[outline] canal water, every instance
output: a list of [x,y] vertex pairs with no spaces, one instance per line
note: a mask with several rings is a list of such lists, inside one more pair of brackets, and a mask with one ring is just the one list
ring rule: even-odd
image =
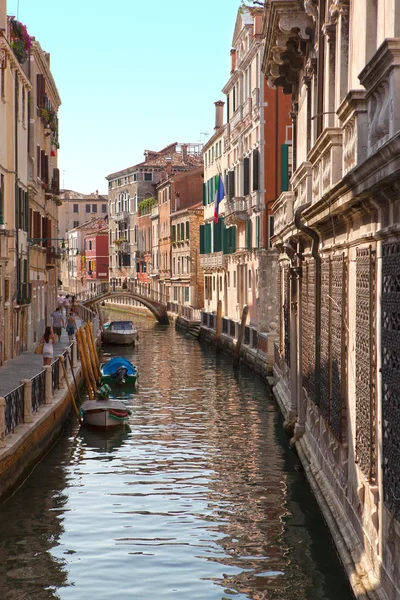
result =
[[75,422],[12,498],[0,507],[0,599],[5,600],[104,600],[108,599],[157,600],[276,600],[349,600],[354,599],[328,532],[294,454],[288,450],[288,439],[282,431],[282,418],[264,383],[245,369],[235,377],[229,359],[175,331],[173,327],[161,327],[142,317],[136,319],[141,333],[137,349],[111,350],[125,355],[137,365],[140,375],[137,393],[123,400],[133,409],[129,426],[110,434],[84,431]]

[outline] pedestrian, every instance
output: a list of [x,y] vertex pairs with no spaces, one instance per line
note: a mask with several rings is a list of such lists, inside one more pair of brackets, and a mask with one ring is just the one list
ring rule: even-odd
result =
[[123,281],[122,288],[123,290],[127,290],[128,286],[127,277],[125,277],[125,279]]
[[75,313],[71,310],[69,315],[67,318],[67,323],[66,330],[69,338],[69,342],[72,343],[77,326],[76,321],[74,314]]
[[53,331],[55,335],[57,335],[59,340],[61,338],[62,330],[65,326],[65,322],[62,315],[60,307],[57,307],[55,311],[51,314],[52,320]]
[[65,315],[68,316],[70,304],[70,297],[68,293],[65,297],[64,302]]
[[43,359],[43,366],[51,365],[53,359],[54,353],[53,348],[56,343],[56,340],[51,327],[47,325],[45,332],[40,341],[41,344],[43,344],[43,353],[42,351]]
[[59,292],[57,299],[57,306],[61,308],[60,309],[63,307],[65,299],[63,295],[60,293]]
[[76,297],[73,295],[71,298],[71,307],[74,312],[75,312],[75,305]]

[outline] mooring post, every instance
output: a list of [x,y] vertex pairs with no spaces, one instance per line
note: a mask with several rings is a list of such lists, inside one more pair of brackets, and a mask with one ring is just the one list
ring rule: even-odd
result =
[[216,323],[216,352],[220,354],[221,348],[221,344],[222,322],[222,301],[218,300],[217,308]]
[[6,446],[5,437],[5,399],[4,397],[0,397],[0,448],[4,448]]
[[248,306],[244,305],[243,309],[240,329],[237,343],[235,347],[233,366],[235,368],[239,367],[240,357],[240,352],[243,339],[248,312]]

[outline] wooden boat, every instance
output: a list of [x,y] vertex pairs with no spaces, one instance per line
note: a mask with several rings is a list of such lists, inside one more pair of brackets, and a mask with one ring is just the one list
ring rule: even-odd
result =
[[105,324],[103,328],[103,333],[102,337],[105,344],[123,345],[134,345],[138,340],[138,331],[132,321],[113,321]]
[[84,425],[102,429],[107,429],[115,427],[128,420],[131,412],[123,403],[112,399],[97,399],[93,400],[89,400],[83,403],[80,409]]
[[107,362],[102,364],[100,367],[100,371],[102,379],[102,384],[107,384],[113,386],[134,386],[138,375],[136,367],[124,357],[114,357]]

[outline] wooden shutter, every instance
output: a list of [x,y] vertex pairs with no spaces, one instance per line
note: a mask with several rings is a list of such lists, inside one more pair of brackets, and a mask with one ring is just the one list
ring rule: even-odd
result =
[[282,144],[281,147],[281,192],[288,191],[289,185],[289,148],[288,144]]
[[234,196],[235,192],[235,173],[233,169],[232,171],[228,171],[228,180],[227,193],[227,197],[230,201]]
[[207,192],[206,185],[207,184],[203,183],[203,206],[206,206],[207,202]]
[[37,161],[36,170],[36,174],[38,178],[41,178],[41,149],[39,145],[37,145],[37,150],[36,163]]
[[40,171],[40,178],[44,184],[45,180],[45,152],[46,151],[42,150],[40,152],[41,157],[40,160],[40,166],[41,164]]
[[189,221],[186,221],[186,239],[189,240],[189,232],[190,230]]
[[37,104],[38,108],[45,108],[45,80],[44,75],[40,74],[37,74],[37,91],[36,89],[37,97]]
[[204,251],[205,249],[205,254],[210,254],[211,252],[211,225],[212,224],[208,223],[204,225],[205,229],[205,233],[204,238],[205,246]]
[[213,252],[220,252],[222,249],[222,222],[219,218],[218,223],[213,222]]
[[258,248],[260,244],[260,217],[258,216],[256,216],[256,236],[255,247]]
[[52,191],[55,195],[59,195],[60,191],[60,173],[58,168],[54,168],[53,170],[52,187]]
[[243,190],[244,196],[248,195],[250,192],[250,160],[247,156],[244,160],[243,164],[244,168],[244,186]]
[[44,238],[48,237],[47,236],[47,221],[46,217],[41,217],[41,235],[39,236],[41,239],[40,245],[41,243],[42,247],[45,247],[46,246],[46,242]]
[[259,189],[259,153],[258,149],[254,149],[253,152],[252,163],[253,161],[253,191],[255,191]]
[[45,169],[44,173],[45,177],[44,182],[47,186],[49,183],[49,157],[46,153],[45,156]]
[[204,225],[200,225],[200,254],[205,254],[205,227]]
[[246,228],[246,245],[247,249],[251,250],[252,248],[252,223],[250,219],[247,221]]

